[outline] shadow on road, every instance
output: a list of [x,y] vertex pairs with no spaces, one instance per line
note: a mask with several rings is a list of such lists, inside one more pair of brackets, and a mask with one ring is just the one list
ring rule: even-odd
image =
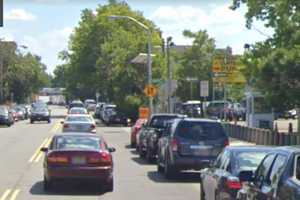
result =
[[150,180],[151,180],[158,183],[199,183],[200,185],[200,173],[198,172],[184,172],[180,173],[175,177],[170,180],[165,178],[164,174],[156,172],[157,171],[151,171],[147,173],[147,174]]
[[139,157],[134,157],[130,159],[132,159],[132,160],[141,165],[154,165],[150,163],[143,159]]
[[100,187],[98,188],[94,185],[83,183],[85,184],[68,184],[56,183],[51,191],[45,191],[43,188],[43,182],[41,181],[36,183],[31,187],[30,192],[33,195],[56,195],[75,196],[97,196],[104,195],[105,193],[101,191]]

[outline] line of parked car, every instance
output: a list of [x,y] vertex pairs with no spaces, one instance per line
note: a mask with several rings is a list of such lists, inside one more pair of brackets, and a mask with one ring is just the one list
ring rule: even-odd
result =
[[229,146],[229,139],[220,122],[214,120],[189,118],[179,114],[154,114],[148,119],[141,119],[137,120],[131,131],[130,142],[130,146],[136,149],[141,158],[145,159],[151,163],[156,162],[158,173],[163,173],[167,179],[174,179],[181,171],[188,170],[200,170],[201,194],[201,200],[231,200],[235,199],[244,200],[293,200],[300,199],[300,147],[281,147],[259,146]]
[[81,101],[73,101],[68,107],[68,113],[65,119],[60,123],[63,125],[62,132],[54,136],[49,146],[50,147],[40,149],[45,153],[45,157],[43,166],[44,170],[44,190],[52,190],[57,182],[74,183],[78,182],[83,183],[94,183],[95,186],[105,192],[112,192],[114,187],[113,168],[113,158],[111,153],[115,151],[115,149],[109,147],[103,137],[96,135],[96,123],[92,116],[88,112],[87,108],[89,108],[88,104],[84,105]]
[[0,125],[4,125],[9,127],[18,121],[28,119],[31,113],[30,110],[30,106],[28,105],[16,105],[12,106],[0,105]]

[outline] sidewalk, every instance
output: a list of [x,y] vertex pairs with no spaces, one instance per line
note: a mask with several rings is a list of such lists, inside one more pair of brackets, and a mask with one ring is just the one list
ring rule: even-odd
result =
[[255,143],[251,143],[244,141],[233,138],[232,139],[231,137],[229,142],[230,146],[242,146],[257,145]]

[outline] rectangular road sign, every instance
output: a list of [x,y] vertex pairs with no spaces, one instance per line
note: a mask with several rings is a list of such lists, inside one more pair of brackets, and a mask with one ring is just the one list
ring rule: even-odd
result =
[[209,95],[209,81],[205,80],[204,81],[200,81],[200,93],[201,97],[208,97]]

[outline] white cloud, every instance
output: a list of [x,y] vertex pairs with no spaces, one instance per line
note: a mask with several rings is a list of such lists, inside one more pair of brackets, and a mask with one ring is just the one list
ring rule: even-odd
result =
[[[161,29],[164,37],[172,36],[175,43],[178,44],[191,44],[191,40],[185,38],[182,34],[183,30],[187,29],[192,31],[207,30],[210,36],[216,39],[217,48],[221,48],[232,45],[234,52],[240,53],[244,43],[241,42],[258,41],[267,38],[252,30],[245,29],[245,20],[244,15],[246,11],[246,7],[242,7],[238,10],[234,11],[229,8],[230,4],[219,5],[210,5],[208,10],[201,7],[185,6],[162,6],[156,9],[150,17]],[[265,32],[267,29],[261,29]],[[259,24],[260,28],[264,27]],[[241,43],[237,43],[238,40]]]
[[58,59],[58,52],[67,48],[69,37],[71,34],[73,30],[71,27],[66,27],[62,29],[55,29],[46,33],[35,36],[28,35],[23,37],[21,42],[20,43],[25,45],[28,46],[28,50],[31,51],[36,54],[41,56],[44,63],[47,64],[47,70],[48,72],[52,72],[54,70],[55,66],[61,63]]
[[11,10],[6,13],[5,12],[4,19],[7,20],[15,20],[28,21],[32,21],[36,19],[36,16],[29,12],[23,9],[13,9]]

